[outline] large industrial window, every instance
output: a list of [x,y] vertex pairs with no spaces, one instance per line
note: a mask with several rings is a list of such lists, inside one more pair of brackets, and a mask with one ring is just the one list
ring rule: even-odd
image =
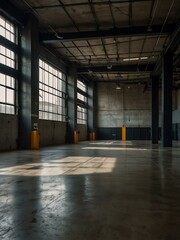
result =
[[78,80],[77,81],[77,123],[80,124],[87,124],[87,87],[82,81]]
[[8,20],[1,16],[0,17],[0,35],[12,42],[15,43],[16,43],[17,37],[16,33],[16,29],[13,23],[12,23]]
[[66,83],[65,74],[45,62],[41,60],[39,62],[39,118],[42,119],[58,121],[65,121],[66,119],[66,109],[65,105],[66,89]]
[[17,72],[16,57],[17,59],[17,29],[15,25],[8,20],[2,16],[0,14],[0,62],[1,66],[0,71],[0,113],[13,114],[17,113],[16,112],[16,108],[17,84],[16,78]]

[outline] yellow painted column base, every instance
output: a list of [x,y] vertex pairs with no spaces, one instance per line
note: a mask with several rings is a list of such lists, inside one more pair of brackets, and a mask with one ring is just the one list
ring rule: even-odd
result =
[[79,139],[78,138],[78,131],[74,131],[74,143],[78,143]]
[[89,139],[90,141],[95,140],[95,132],[90,132],[89,135]]
[[31,133],[31,149],[34,150],[38,150],[40,148],[39,139],[39,131],[37,130],[33,130]]
[[122,127],[122,141],[126,141],[126,127]]
[[92,132],[92,136],[93,140],[96,140],[95,132]]

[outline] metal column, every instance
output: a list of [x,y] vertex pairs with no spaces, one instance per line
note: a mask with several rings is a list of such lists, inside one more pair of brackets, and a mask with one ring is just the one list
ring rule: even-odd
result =
[[157,76],[153,76],[152,79],[152,144],[158,144],[159,127],[159,93],[159,77]]
[[173,64],[173,57],[172,53],[168,52],[164,55],[162,65],[162,142],[164,147],[172,147],[172,84]]
[[94,83],[89,83],[88,86],[88,107],[87,112],[88,112],[87,116],[88,132],[89,133],[95,132],[94,131]]
[[38,23],[37,19],[33,15],[29,15],[26,22],[24,27],[21,32],[21,40],[20,38],[21,49],[19,58],[21,59],[19,63],[20,64],[19,93],[19,115],[18,113],[19,119],[19,147],[23,149],[31,149],[31,132],[34,128],[34,127],[38,128],[39,99],[39,44]]
[[69,66],[67,78],[67,95],[68,93],[67,102],[67,117],[68,115],[67,124],[67,133],[66,142],[69,143],[73,143],[74,141],[74,131],[78,130],[77,129],[77,73],[75,64],[71,64],[73,65]]

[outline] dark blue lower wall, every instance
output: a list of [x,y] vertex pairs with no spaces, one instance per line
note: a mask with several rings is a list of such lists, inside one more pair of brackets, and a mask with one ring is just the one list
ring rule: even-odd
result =
[[179,123],[177,124],[173,124],[172,131],[173,129],[173,140],[179,141],[180,139],[180,124]]
[[122,139],[122,129],[120,128],[97,128],[96,131],[97,140],[118,140]]
[[127,140],[150,140],[151,138],[151,128],[127,128],[126,130]]
[[[96,131],[97,140],[121,140],[122,138],[122,128],[97,128]],[[127,140],[151,140],[151,128],[137,128],[139,127],[129,128],[127,126],[126,131]],[[173,134],[173,140],[180,141],[180,124],[173,124],[172,128]],[[159,128],[159,141],[161,138],[161,128]]]
[[[121,140],[122,138],[122,128],[97,128],[96,132],[97,138],[97,140]],[[133,127],[135,128],[126,128],[127,141],[128,140],[150,140],[151,138],[151,128],[137,128]]]

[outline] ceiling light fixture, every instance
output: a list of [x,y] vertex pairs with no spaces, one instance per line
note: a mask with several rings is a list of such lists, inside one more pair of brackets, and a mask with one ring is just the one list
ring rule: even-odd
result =
[[116,83],[116,90],[121,90],[121,87],[119,83]]
[[92,74],[93,72],[91,68],[89,68],[88,71],[89,74]]
[[152,28],[153,27],[149,26],[148,25],[147,32],[152,32]]
[[148,59],[148,57],[140,57],[140,60],[144,60]]
[[112,65],[110,64],[108,64],[107,67],[108,70],[111,70],[112,69]]
[[139,60],[139,58],[137,57],[135,58],[124,58],[123,61],[132,61]]
[[58,33],[55,33],[55,35],[57,38],[62,40],[63,38],[63,37],[58,35]]
[[135,57],[133,58],[124,58],[123,61],[130,61],[143,60],[148,59],[148,57]]

